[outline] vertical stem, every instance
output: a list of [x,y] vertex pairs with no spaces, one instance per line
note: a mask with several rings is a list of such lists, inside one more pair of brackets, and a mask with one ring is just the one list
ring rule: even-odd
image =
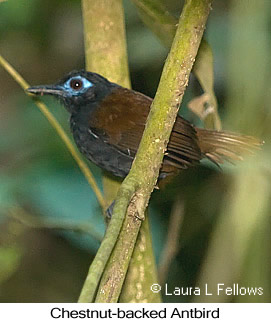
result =
[[126,41],[123,6],[122,5],[122,0],[82,0],[83,17],[84,27],[85,52],[86,58],[86,68],[91,71],[101,74],[108,79],[125,87],[130,87]]
[[[86,68],[94,72],[100,73],[111,81],[122,85],[129,88],[130,84],[126,46],[125,30],[123,9],[121,0],[82,0],[86,59]],[[83,287],[79,301],[84,302],[92,301],[95,293],[95,287],[98,283],[105,265],[112,249],[118,233],[121,227],[121,221],[112,219],[103,242],[90,268],[89,274]],[[111,202],[114,198],[119,187],[119,182],[110,177],[104,176],[104,188],[106,200]],[[150,241],[149,230],[147,226],[142,233],[145,237],[145,241]],[[152,248],[151,243],[143,247],[152,255]],[[154,259],[151,263],[154,271],[156,271]],[[129,277],[126,282],[129,284]],[[127,258],[129,264],[130,258]],[[123,295],[125,299],[125,292]],[[151,256],[148,258],[153,259]]]
[[[122,0],[82,0],[82,10],[84,29],[85,53],[86,69],[101,74],[113,82],[129,87],[130,85],[125,35],[124,16],[122,4]],[[111,221],[111,225],[108,229],[96,256],[91,265],[78,302],[91,302],[94,298],[96,290],[104,268],[113,248],[119,232],[122,221]],[[119,187],[119,182],[104,175],[104,185],[105,197],[109,206]]]

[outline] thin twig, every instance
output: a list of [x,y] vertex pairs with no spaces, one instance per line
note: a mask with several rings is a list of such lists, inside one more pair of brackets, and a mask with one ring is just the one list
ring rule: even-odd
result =
[[[96,195],[97,199],[99,202],[104,212],[106,208],[104,199],[102,193],[99,188],[90,170],[87,165],[82,159],[69,138],[62,127],[44,103],[37,98],[32,96],[35,103],[38,107],[58,134],[66,146],[78,165],[88,182],[91,187]],[[25,91],[29,86],[29,85],[15,69],[0,55],[0,63],[3,67],[13,78]]]

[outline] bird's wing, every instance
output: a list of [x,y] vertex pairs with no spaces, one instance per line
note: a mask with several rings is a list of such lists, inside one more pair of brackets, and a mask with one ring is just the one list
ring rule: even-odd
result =
[[[136,153],[144,130],[152,99],[140,93],[123,88],[118,87],[107,97],[102,101],[94,113],[91,114],[90,122],[89,126],[95,131],[97,135],[102,136],[105,141],[112,145],[118,150],[127,155],[134,157]],[[201,158],[201,153],[198,145],[196,132],[193,126],[186,120],[178,116],[175,123],[168,145],[161,172],[167,173],[188,167],[198,163]]]
[[98,108],[92,113],[89,124],[90,128],[106,142],[107,142],[123,153],[131,156],[135,156],[137,150],[142,136],[152,100],[148,97],[135,91],[120,87],[116,87],[109,96],[108,96],[100,103]]

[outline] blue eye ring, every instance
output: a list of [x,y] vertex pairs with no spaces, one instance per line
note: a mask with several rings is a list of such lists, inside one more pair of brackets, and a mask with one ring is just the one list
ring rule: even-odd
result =
[[78,75],[71,78],[66,81],[63,86],[67,95],[79,95],[82,93],[83,93],[93,86],[93,83],[91,82],[87,79]]

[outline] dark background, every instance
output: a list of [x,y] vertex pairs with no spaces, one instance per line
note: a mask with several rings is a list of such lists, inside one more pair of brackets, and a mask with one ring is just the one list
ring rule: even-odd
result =
[[[221,170],[205,161],[200,167],[183,172],[163,190],[154,192],[150,208],[153,240],[157,261],[161,263],[168,230],[168,223],[173,215],[173,206],[178,202],[182,222],[177,239],[176,255],[172,261],[167,263],[170,274],[166,279],[170,290],[176,286],[202,286],[206,283],[215,290],[216,283],[223,283],[227,286],[263,287],[265,293],[261,296],[223,295],[219,297],[184,295],[163,297],[168,302],[212,301],[255,302],[270,302],[270,156],[270,115],[271,93],[270,62],[271,2],[262,0],[255,1],[243,0],[228,1],[216,0],[213,6],[205,36],[213,50],[215,71],[215,89],[219,105],[219,112],[225,129],[257,136],[266,141],[262,151],[235,166],[225,165]],[[104,231],[104,223],[95,197],[72,158],[50,125],[30,99],[4,70],[0,67],[0,302],[72,302],[76,301],[92,258],[95,254]],[[11,0],[0,4],[0,52],[23,76],[31,85],[53,83],[67,72],[84,67],[83,31],[80,0],[28,0],[27,2]],[[135,6],[130,1],[124,0],[125,8],[129,62],[133,88],[150,96],[154,95],[166,56],[168,51],[140,20]],[[196,125],[202,125],[199,119],[188,110],[187,103],[191,98],[203,93],[193,74],[180,113]],[[68,114],[54,100],[43,98],[64,128],[68,131]],[[178,0],[164,1],[177,18],[181,8]],[[91,235],[65,228],[75,228],[86,223],[90,224]],[[101,170],[90,164],[97,180],[101,184]]]

